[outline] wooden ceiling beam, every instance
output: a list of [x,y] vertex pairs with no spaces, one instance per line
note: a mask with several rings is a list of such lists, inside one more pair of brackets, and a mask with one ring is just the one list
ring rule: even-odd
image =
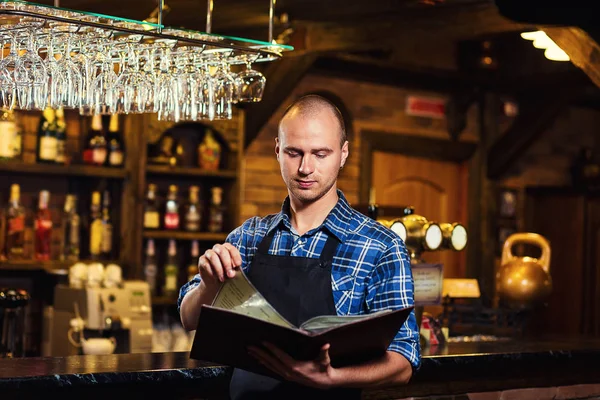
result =
[[586,74],[594,84],[600,87],[600,46],[590,35],[580,28],[574,27],[543,27],[542,30],[564,51],[568,54],[572,63],[586,73]]
[[556,92],[544,92],[540,91],[519,102],[519,114],[510,127],[488,150],[487,177],[492,180],[501,178],[515,162],[530,146],[536,140],[548,129],[562,110],[572,102],[581,91],[581,88],[574,88],[568,87]]
[[261,103],[249,104],[244,105],[244,109],[247,110],[245,125],[245,148],[257,137],[261,130],[267,123],[272,116],[291,93],[297,84],[312,66],[317,56],[309,53],[301,56],[293,57],[285,57],[272,63],[265,69],[264,74],[266,78],[266,84]]

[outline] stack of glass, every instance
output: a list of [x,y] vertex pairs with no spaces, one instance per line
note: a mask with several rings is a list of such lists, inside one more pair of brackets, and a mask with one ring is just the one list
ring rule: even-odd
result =
[[[252,69],[252,64],[277,59],[286,51],[293,50],[290,46],[165,27],[161,25],[41,5],[20,1],[0,1],[0,107],[4,109],[42,110],[46,107],[78,109],[82,115],[111,114],[157,113],[160,120],[187,121],[230,119],[232,115],[232,105],[239,102],[257,102],[261,100],[267,80],[260,72]],[[231,65],[246,65],[239,73],[232,72]]]

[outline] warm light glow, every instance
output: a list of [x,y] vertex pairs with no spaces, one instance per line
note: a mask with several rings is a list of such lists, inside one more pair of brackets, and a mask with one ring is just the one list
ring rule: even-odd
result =
[[540,33],[544,33],[541,31],[533,31],[531,32],[522,32],[521,35],[522,38],[528,40],[535,40],[538,36],[539,38]]
[[547,48],[544,53],[545,57],[550,60],[557,61],[569,61],[570,57],[559,47],[556,44],[555,46]]
[[544,55],[548,59],[554,61],[569,61],[570,59],[568,55],[550,38],[549,38],[545,32],[541,31],[534,31],[532,32],[522,32],[521,37],[526,40],[530,40],[533,41],[533,47],[540,49],[545,49]]

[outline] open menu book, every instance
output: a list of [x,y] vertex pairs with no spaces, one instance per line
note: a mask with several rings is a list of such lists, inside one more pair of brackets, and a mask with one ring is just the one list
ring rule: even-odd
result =
[[385,310],[371,314],[338,316],[330,315],[317,316],[296,327],[279,314],[257,290],[242,271],[238,269],[234,278],[225,280],[211,306],[202,306],[191,353],[191,358],[227,365],[267,375],[273,375],[248,354],[247,347],[251,345],[260,346],[262,342],[269,342],[277,346],[298,360],[308,360],[316,358],[322,345],[330,343],[329,354],[334,367],[364,362],[384,354],[392,340],[411,312],[413,307],[395,310]]

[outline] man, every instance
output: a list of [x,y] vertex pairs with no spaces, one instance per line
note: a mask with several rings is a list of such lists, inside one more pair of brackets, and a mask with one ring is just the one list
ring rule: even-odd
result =
[[[264,297],[287,319],[297,326],[314,316],[327,314],[332,315],[362,314],[390,308],[397,309],[413,305],[413,285],[409,258],[403,241],[390,230],[352,209],[336,185],[338,175],[348,158],[348,145],[343,119],[338,109],[326,99],[314,94],[299,99],[288,109],[280,122],[275,148],[282,175],[288,190],[281,212],[261,218],[253,217],[231,233],[224,244],[218,244],[199,258],[199,274],[182,288],[178,302],[183,326],[189,330],[195,329],[202,304],[211,304],[222,282],[234,276],[240,266]],[[249,348],[249,353],[282,377],[281,381],[236,369],[231,380],[230,392],[233,399],[258,398],[360,398],[360,388],[406,383],[420,363],[418,330],[414,311],[399,331],[383,357],[364,364],[338,368],[331,367],[328,351],[329,345],[323,346],[317,359],[307,362],[297,361],[270,344]]]

